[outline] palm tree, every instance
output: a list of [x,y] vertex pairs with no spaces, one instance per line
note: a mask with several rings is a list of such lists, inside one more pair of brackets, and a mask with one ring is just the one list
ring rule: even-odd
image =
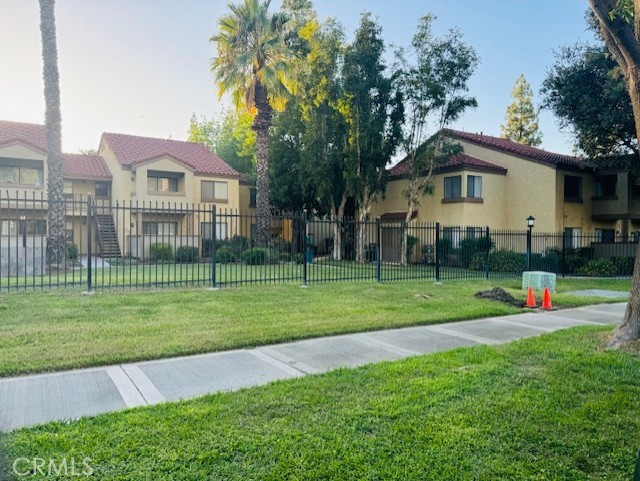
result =
[[292,89],[292,81],[289,72],[288,64],[293,54],[286,41],[288,22],[287,16],[281,12],[273,14],[269,13],[270,0],[244,0],[243,4],[229,4],[230,13],[219,19],[219,33],[211,37],[211,43],[216,42],[218,56],[212,59],[211,70],[218,85],[220,97],[229,91],[237,108],[243,106],[255,113],[252,128],[256,133],[257,211],[256,233],[258,242],[262,245],[266,245],[270,238],[269,170],[268,163],[268,136],[274,109],[281,109]]
[[48,212],[47,260],[48,266],[59,266],[64,262],[66,255],[65,224],[65,207],[63,201],[63,162],[61,142],[61,122],[59,76],[57,60],[57,53],[55,19],[55,0],[39,0],[40,8],[40,25],[42,44],[44,91],[46,109],[45,114],[45,121],[47,144],[47,153],[48,173],[47,184],[49,205]]

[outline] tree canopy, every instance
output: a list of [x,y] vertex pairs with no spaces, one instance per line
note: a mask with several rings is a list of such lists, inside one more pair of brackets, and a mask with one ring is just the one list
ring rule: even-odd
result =
[[561,128],[570,129],[574,136],[577,148],[589,158],[598,159],[637,152],[637,141],[632,107],[624,76],[604,45],[576,45],[562,48],[556,53],[556,61],[549,71],[542,87],[545,108],[549,108],[558,117]]
[[513,101],[507,108],[505,118],[505,123],[501,127],[501,137],[512,140],[518,143],[534,146],[539,146],[542,142],[542,135],[539,128],[537,112],[533,104],[533,91],[530,85],[526,80],[524,75],[520,75],[515,84],[511,94]]

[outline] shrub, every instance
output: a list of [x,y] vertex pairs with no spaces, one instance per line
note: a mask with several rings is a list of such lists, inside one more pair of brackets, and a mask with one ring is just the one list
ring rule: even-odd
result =
[[469,237],[461,241],[459,247],[460,250],[459,257],[462,267],[469,267],[472,260],[476,254],[480,253],[484,254],[492,248],[494,244],[490,238],[484,237],[473,238]]
[[67,259],[72,261],[76,261],[78,258],[79,253],[77,245],[73,243],[68,243],[67,246]]
[[304,264],[304,254],[300,253],[296,253],[298,254],[294,254],[293,259],[292,259],[294,263],[299,265]]
[[157,261],[173,261],[173,249],[171,245],[167,243],[152,243],[150,246],[150,253],[152,260]]
[[418,238],[410,235],[407,237],[406,256],[409,263],[412,259],[412,255],[413,251],[419,240]]
[[216,262],[224,264],[228,263],[235,262],[237,258],[229,247],[222,247],[216,250]]
[[241,257],[243,262],[247,265],[264,265],[266,262],[267,254],[265,249],[259,248],[253,248],[247,250],[243,252]]
[[512,251],[504,250],[497,250],[499,251],[492,252],[489,257],[489,268],[491,272],[518,273],[524,271],[524,261],[525,263],[524,255]]
[[592,277],[596,276],[600,276],[604,277],[616,275],[617,269],[613,262],[607,259],[598,259],[589,261],[583,266],[578,270],[578,274]]
[[635,261],[635,257],[612,257],[611,261],[616,268],[616,274],[620,276],[629,276],[633,274],[633,270]]
[[175,261],[178,263],[194,263],[198,261],[199,256],[198,252],[198,248],[194,246],[181,246],[176,250]]
[[[213,239],[203,239],[202,243],[203,253],[203,257],[211,257],[213,249]],[[219,251],[219,246],[218,249]]]

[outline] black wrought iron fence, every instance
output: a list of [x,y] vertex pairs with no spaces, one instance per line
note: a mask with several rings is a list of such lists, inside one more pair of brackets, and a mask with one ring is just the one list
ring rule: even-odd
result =
[[[335,220],[292,213],[272,213],[270,241],[264,246],[256,243],[256,213],[219,209],[211,204],[120,202],[70,194],[60,201],[49,201],[42,197],[4,193],[0,198],[0,292],[29,289],[75,288],[85,290],[180,286],[202,286],[211,287],[290,282],[302,284],[358,280],[375,281],[481,279],[517,277],[526,269],[548,271],[563,275],[610,276],[627,276],[632,274],[637,242],[629,239],[567,233],[532,233],[528,243],[528,231],[493,230],[487,227],[442,225],[434,223]],[[65,215],[66,258],[53,264],[47,260],[47,214],[52,202],[63,203]]]

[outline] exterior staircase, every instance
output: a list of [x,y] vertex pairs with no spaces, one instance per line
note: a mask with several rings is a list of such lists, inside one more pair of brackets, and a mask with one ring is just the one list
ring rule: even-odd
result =
[[115,225],[112,214],[96,214],[97,231],[96,231],[100,255],[104,258],[116,258],[121,257],[121,253]]

